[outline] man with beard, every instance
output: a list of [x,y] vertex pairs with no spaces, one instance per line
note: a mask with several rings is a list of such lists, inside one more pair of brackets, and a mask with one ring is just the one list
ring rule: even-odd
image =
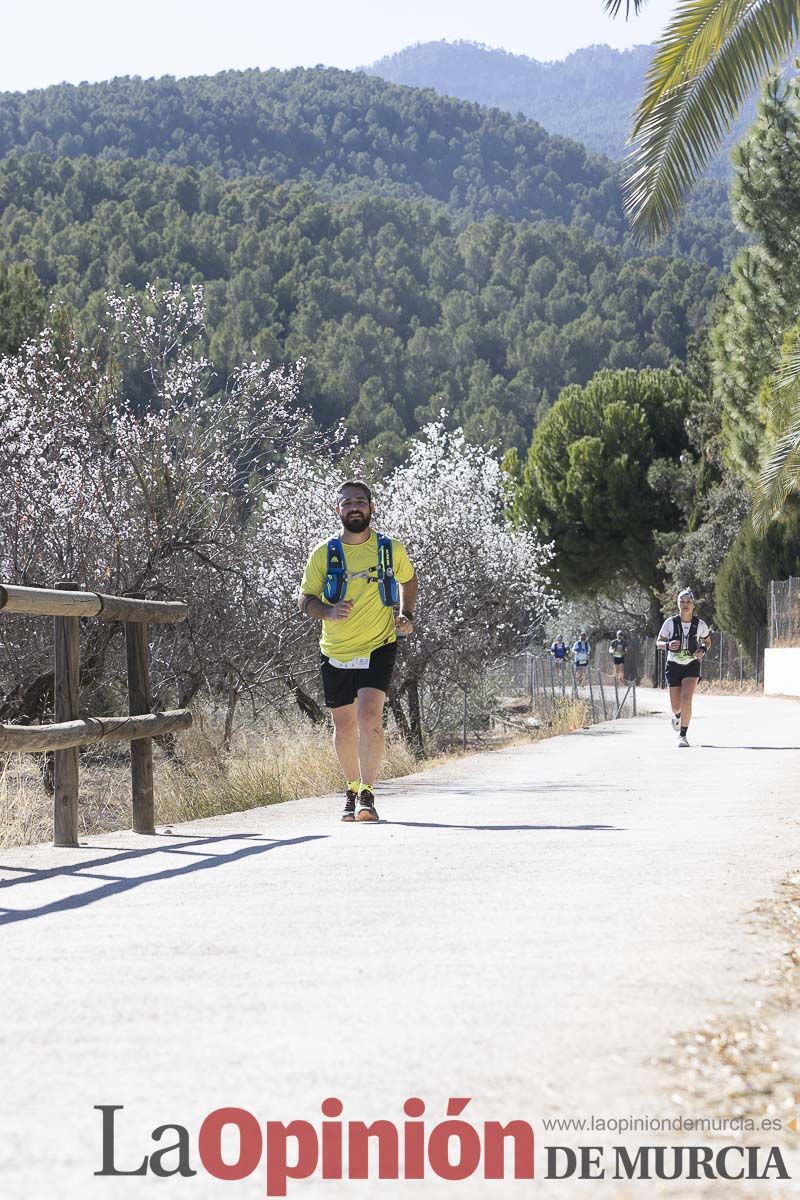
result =
[[316,545],[308,560],[300,587],[299,608],[307,617],[322,621],[321,650],[321,674],[326,706],[332,710],[335,749],[347,783],[343,822],[379,820],[374,801],[374,787],[384,750],[382,715],[397,652],[397,637],[412,633],[418,582],[403,544],[391,539],[391,564],[399,589],[400,614],[383,601],[378,534],[369,527],[374,513],[370,488],[360,481],[347,481],[338,489],[335,508],[341,522],[340,543],[344,558],[344,590],[338,601],[330,602],[323,598],[331,564],[331,539]]

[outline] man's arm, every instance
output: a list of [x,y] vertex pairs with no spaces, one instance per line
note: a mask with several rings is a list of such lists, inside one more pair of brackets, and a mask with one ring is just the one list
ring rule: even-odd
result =
[[414,612],[418,594],[419,587],[417,575],[415,573],[407,582],[400,584],[400,605],[401,611],[408,610]]
[[312,619],[324,619],[325,614],[324,612],[325,606],[319,598],[305,593],[300,593],[298,600],[298,606],[301,613],[306,616]]
[[301,592],[298,599],[298,605],[300,612],[311,619],[322,620],[343,620],[348,617],[352,606],[352,601],[343,600],[334,605],[328,605],[317,597]]
[[[413,616],[418,593],[418,580],[415,573],[411,578],[404,583],[400,583],[400,612],[395,619],[395,627],[399,634],[406,636],[413,631]],[[411,614],[410,616],[404,614]]]

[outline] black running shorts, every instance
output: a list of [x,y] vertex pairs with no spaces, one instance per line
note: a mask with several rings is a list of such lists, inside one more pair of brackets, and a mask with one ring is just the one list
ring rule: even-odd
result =
[[388,693],[397,654],[397,642],[391,642],[371,652],[369,667],[352,669],[334,667],[329,662],[327,656],[321,655],[321,674],[325,703],[328,708],[336,708],[353,704],[360,688],[372,688]]
[[667,661],[665,671],[667,687],[679,687],[684,678],[695,678],[699,679],[701,675],[701,664],[699,659],[695,659],[690,663],[681,663],[673,661]]

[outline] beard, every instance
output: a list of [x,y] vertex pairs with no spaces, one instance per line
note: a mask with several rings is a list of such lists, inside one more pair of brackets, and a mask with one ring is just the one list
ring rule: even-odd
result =
[[342,517],[342,523],[345,529],[350,532],[361,532],[370,525],[370,516],[357,512],[352,512],[347,515]]

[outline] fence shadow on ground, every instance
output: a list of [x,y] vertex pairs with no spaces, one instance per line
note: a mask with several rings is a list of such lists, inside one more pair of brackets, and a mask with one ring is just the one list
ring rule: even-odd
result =
[[[330,835],[317,834],[285,839],[267,839],[248,833],[198,839],[176,846],[162,845],[120,852],[78,863],[38,870],[0,864],[0,871],[20,872],[16,878],[0,880],[0,926],[34,919],[55,913],[77,910],[135,889],[146,884],[183,876],[199,871],[217,868],[272,850],[319,840]],[[75,881],[102,881],[102,886],[55,899],[28,909],[9,908],[2,902],[9,889],[49,881],[59,877],[68,877]],[[108,874],[105,869],[118,863],[143,858],[156,854],[190,855],[194,861],[141,875],[131,876]],[[212,843],[244,841],[249,844],[229,853],[217,854],[211,848]],[[209,847],[209,852],[204,854],[188,848],[202,845]]]

